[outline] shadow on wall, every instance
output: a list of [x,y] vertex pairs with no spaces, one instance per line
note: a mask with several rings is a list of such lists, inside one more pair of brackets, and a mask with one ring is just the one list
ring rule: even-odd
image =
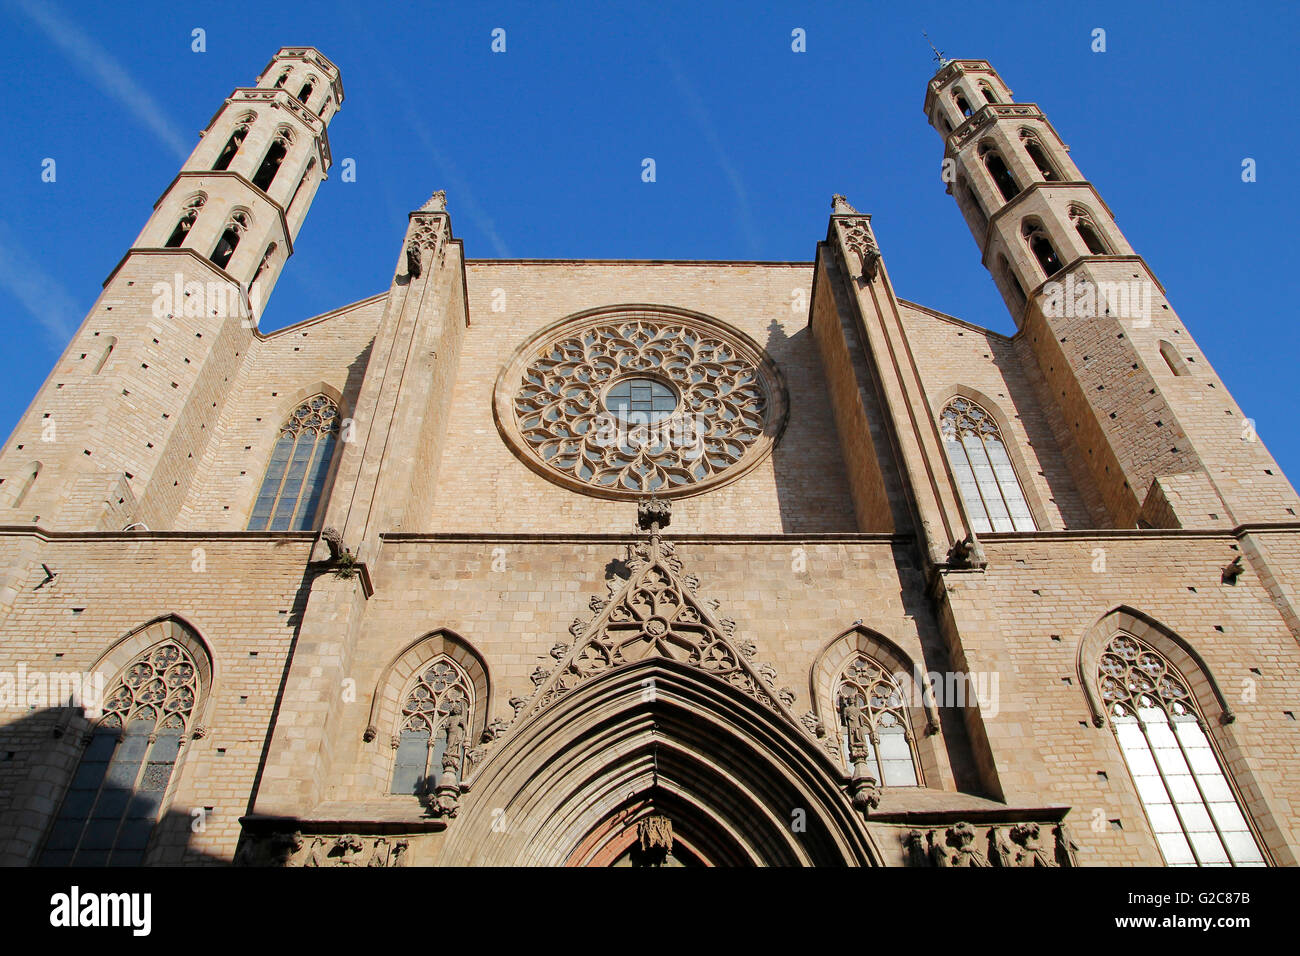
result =
[[769,326],[765,349],[782,374],[789,397],[789,421],[771,453],[782,533],[854,533],[858,528],[821,365],[820,356],[810,328],[804,327],[791,337],[774,319]]
[[198,825],[189,808],[170,807],[159,819],[155,815],[161,794],[148,788],[157,777],[152,766],[145,766],[139,782],[115,780],[113,771],[103,772],[82,759],[87,750],[85,734],[75,729],[57,737],[54,732],[68,722],[66,709],[49,707],[31,711],[0,726],[0,864],[11,866],[127,866],[154,865],[221,866],[229,861],[191,846]]

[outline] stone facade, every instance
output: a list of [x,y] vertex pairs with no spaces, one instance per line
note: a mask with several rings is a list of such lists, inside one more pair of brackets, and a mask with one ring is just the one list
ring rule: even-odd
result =
[[[1172,861],[1160,809],[1138,785],[1120,742],[1123,717],[1099,669],[1109,641],[1126,634],[1159,659],[1161,705],[1200,729],[1219,774],[1263,863],[1292,866],[1299,851],[1294,694],[1300,658],[1300,501],[1039,109],[1017,102],[985,61],[951,61],[929,82],[924,107],[956,169],[951,189],[1020,328],[1009,338],[897,297],[867,217],[839,196],[811,263],[466,260],[440,193],[411,214],[386,292],[267,335],[255,323],[330,162],[327,124],[344,99],[337,68],[314,49],[287,48],[224,105],[0,453],[0,862],[98,862],[125,849],[132,810],[107,838],[94,828],[112,789],[157,792],[140,858],[147,863],[337,866],[497,864],[817,864],[963,866],[1158,865]],[[721,475],[701,491],[684,471],[658,485],[646,452],[611,491],[563,477],[592,435],[573,425],[636,374],[673,396],[675,422],[694,399],[704,463]],[[338,443],[320,470],[321,502],[293,529],[247,530],[290,414],[316,397],[339,414]],[[598,320],[642,350],[648,316],[672,333],[676,357],[607,369],[587,355],[594,400],[559,391],[528,400],[521,370],[572,327]],[[943,417],[952,402],[973,403],[1007,456],[1001,475],[975,478],[1022,502],[1033,531],[982,521]],[[172,641],[198,691],[173,717],[149,708],[139,673],[174,680],[149,654]],[[99,672],[108,696],[129,685],[137,702],[101,717],[88,696],[29,690]],[[1065,280],[1106,284],[1101,302],[1060,308]],[[712,328],[763,366],[759,383],[727,348],[697,347]],[[149,725],[149,758],[123,778],[132,727]],[[107,782],[86,791],[97,746],[117,747]],[[1131,281],[1149,312],[1123,315],[1114,294]],[[851,667],[879,682],[862,700],[844,690]],[[531,459],[518,435],[532,427],[552,457]],[[1179,803],[1182,831],[1201,835]],[[219,254],[235,221],[234,254]],[[174,762],[156,756],[179,737]]]

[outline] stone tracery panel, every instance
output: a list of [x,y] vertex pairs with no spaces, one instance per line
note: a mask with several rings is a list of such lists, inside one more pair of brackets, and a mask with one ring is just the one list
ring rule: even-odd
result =
[[498,426],[514,451],[532,469],[569,488],[601,497],[630,498],[650,493],[667,497],[693,494],[741,476],[767,455],[785,423],[787,400],[779,374],[756,343],[708,317],[656,307],[627,307],[585,313],[541,331],[518,351],[498,380],[495,405]]

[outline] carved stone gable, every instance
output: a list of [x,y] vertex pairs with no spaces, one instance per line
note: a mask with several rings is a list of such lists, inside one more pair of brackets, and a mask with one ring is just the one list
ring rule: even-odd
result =
[[751,664],[746,653],[733,642],[735,621],[715,617],[711,605],[696,594],[697,578],[686,574],[672,544],[655,536],[631,547],[628,563],[632,573],[620,588],[617,579],[608,582],[609,598],[594,597],[589,605],[596,614],[589,622],[578,618],[570,629],[576,640],[541,683],[523,713],[529,716],[540,712],[584,682],[603,673],[654,656],[669,658],[702,669],[738,688],[799,727],[798,722],[774,690],[775,669]]

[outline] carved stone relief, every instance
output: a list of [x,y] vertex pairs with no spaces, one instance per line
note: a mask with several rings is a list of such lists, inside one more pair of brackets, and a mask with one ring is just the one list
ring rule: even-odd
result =
[[[959,867],[1077,867],[1076,845],[1065,822],[1053,825],[1027,821],[1019,824],[977,825],[961,822],[945,828],[915,829],[906,832],[902,837],[908,866]],[[1050,847],[1043,844],[1049,832],[1051,841]]]

